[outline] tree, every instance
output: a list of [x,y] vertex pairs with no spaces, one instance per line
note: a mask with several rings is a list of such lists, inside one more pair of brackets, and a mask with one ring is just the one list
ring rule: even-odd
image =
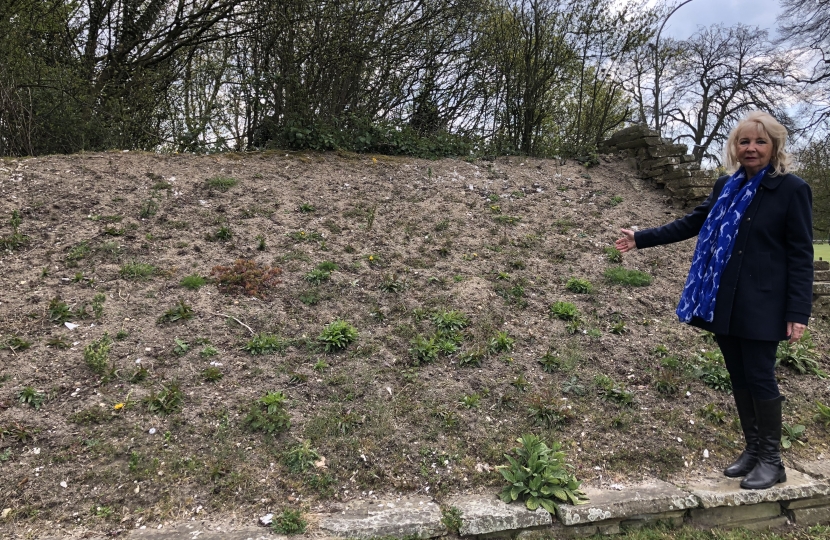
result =
[[[799,167],[798,174],[811,186],[813,194],[813,225],[815,238],[830,241],[830,136],[822,139],[812,141],[797,153]],[[826,125],[822,127],[826,134],[830,126]]]

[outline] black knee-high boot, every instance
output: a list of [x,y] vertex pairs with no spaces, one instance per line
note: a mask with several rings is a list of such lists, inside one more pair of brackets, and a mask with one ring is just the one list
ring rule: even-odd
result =
[[781,460],[780,449],[782,426],[782,409],[783,395],[771,400],[755,401],[755,410],[758,427],[759,448],[758,453],[758,462],[751,472],[745,477],[740,486],[745,489],[767,489],[778,483],[786,481],[786,472]]
[[733,394],[741,426],[745,439],[746,445],[744,450],[738,458],[724,470],[724,475],[731,478],[745,476],[754,468],[758,460],[758,428],[756,420],[755,407],[754,402],[751,395],[747,389],[733,389]]

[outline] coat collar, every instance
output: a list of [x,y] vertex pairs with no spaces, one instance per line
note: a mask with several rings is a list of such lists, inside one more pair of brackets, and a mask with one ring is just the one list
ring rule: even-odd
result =
[[761,184],[765,189],[772,190],[776,189],[782,181],[785,175],[771,176],[769,172],[767,172],[761,181]]

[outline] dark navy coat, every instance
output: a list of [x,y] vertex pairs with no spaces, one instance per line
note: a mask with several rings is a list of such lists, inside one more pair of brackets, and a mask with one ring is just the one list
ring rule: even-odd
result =
[[[786,339],[786,322],[807,324],[811,313],[813,272],[812,215],[812,195],[809,185],[795,175],[771,176],[767,174],[743,217],[731,256],[724,268],[716,298],[714,317],[711,323],[694,316],[690,324],[715,333],[756,340],[779,341]],[[635,241],[638,249],[681,241],[697,236],[729,176],[722,176],[717,181],[710,196],[689,214],[666,225],[636,232]]]

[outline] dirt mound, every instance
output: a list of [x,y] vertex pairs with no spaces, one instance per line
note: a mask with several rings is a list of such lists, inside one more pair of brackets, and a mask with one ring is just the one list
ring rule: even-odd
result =
[[[572,162],[513,158],[487,162],[279,152],[249,155],[163,156],[130,152],[48,157],[0,162],[0,216],[20,212],[21,247],[0,256],[0,410],[0,508],[13,508],[3,524],[11,534],[57,524],[73,531],[117,531],[196,515],[245,520],[285,507],[325,508],[344,500],[387,492],[446,494],[502,484],[495,470],[521,433],[532,432],[562,441],[579,478],[598,485],[655,476],[675,478],[721,468],[741,446],[730,395],[715,388],[724,382],[711,342],[697,330],[677,323],[674,311],[694,245],[690,242],[625,255],[621,266],[650,274],[652,285],[637,288],[609,283],[604,272],[618,265],[608,251],[620,228],[654,226],[678,216],[664,196],[611,157],[590,170]],[[827,402],[828,382],[780,370],[786,422],[807,425],[807,446],[795,445],[787,456],[827,454],[828,430],[813,420],[815,400]],[[216,266],[232,266],[239,258],[281,269],[280,283],[259,297],[223,295],[213,280]],[[291,428],[272,436],[252,429],[246,421],[255,402],[269,391],[284,392]],[[341,352],[327,354],[319,337],[325,326],[339,318],[354,326],[359,336]],[[302,441],[310,441],[303,471],[285,455]],[[817,320],[812,334],[818,351],[826,351],[826,325]],[[553,317],[551,305],[572,302],[576,319]],[[274,335],[270,349],[249,344],[253,333]],[[827,356],[818,355],[824,370],[830,372]]]

